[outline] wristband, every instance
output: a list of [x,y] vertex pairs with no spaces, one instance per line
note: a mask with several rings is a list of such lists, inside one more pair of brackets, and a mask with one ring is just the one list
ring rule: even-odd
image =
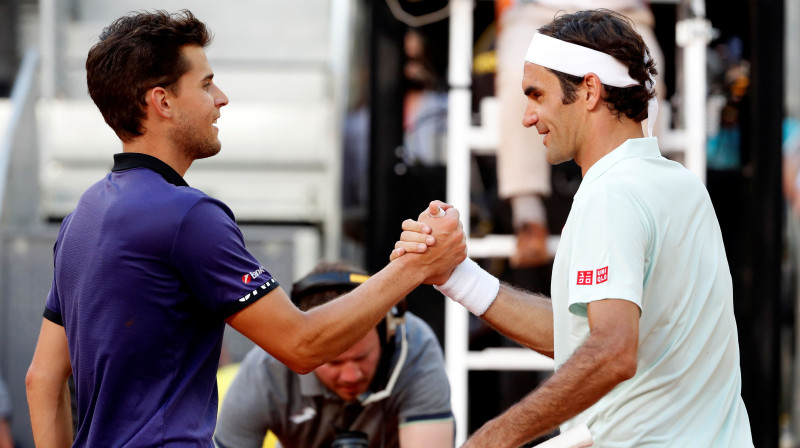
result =
[[465,258],[454,270],[447,281],[441,285],[434,285],[435,288],[451,299],[465,307],[476,316],[480,316],[486,311],[496,298],[499,291],[500,284],[499,280],[484,270],[470,258]]

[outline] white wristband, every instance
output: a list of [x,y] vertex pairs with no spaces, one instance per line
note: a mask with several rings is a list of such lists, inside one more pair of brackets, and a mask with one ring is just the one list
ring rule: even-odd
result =
[[498,294],[500,285],[499,280],[484,270],[470,258],[467,258],[456,267],[447,281],[443,284],[434,287],[448,297],[466,308],[477,316],[481,316],[490,306]]

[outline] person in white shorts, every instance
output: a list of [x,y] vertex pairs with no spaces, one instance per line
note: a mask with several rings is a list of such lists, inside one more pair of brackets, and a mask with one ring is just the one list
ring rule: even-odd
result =
[[[653,82],[655,67],[644,42],[625,17],[605,9],[561,15],[534,35],[526,57],[522,89],[528,101],[522,124],[542,133],[548,162],[554,164],[574,159],[584,174],[555,257],[550,299],[507,287],[467,258],[439,289],[507,336],[555,359],[556,371],[544,384],[476,432],[464,446],[516,447],[559,426],[563,432],[585,423],[594,439],[594,447],[753,447],[748,415],[741,397],[740,361],[730,272],[717,220],[704,185],[684,167],[661,156],[656,138],[645,137],[641,122],[648,117],[648,135],[657,112]],[[391,257],[418,255],[432,227],[435,240],[439,209],[449,212],[449,205],[434,202],[418,221],[404,221],[404,232]]]

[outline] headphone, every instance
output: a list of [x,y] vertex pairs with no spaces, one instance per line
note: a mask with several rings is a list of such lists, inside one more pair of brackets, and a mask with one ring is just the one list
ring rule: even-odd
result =
[[[383,388],[378,392],[368,392],[359,397],[362,406],[381,401],[390,395],[408,355],[408,338],[406,332],[405,319],[406,303],[404,298],[387,313],[385,317],[376,327],[381,341],[381,355],[373,385]],[[295,306],[302,309],[301,304],[303,299],[314,293],[329,291],[351,291],[368,279],[370,275],[348,271],[330,271],[316,274],[311,274],[301,279],[293,285],[290,297]],[[389,363],[395,352],[395,335],[400,331],[400,352],[394,368],[389,373]]]
[[[291,302],[300,309],[304,298],[316,293],[332,290],[350,291],[366,281],[370,276],[362,273],[347,271],[330,271],[308,275],[294,283],[290,294]],[[377,328],[384,346],[393,341],[399,327],[405,323],[406,303],[404,299],[388,312]]]

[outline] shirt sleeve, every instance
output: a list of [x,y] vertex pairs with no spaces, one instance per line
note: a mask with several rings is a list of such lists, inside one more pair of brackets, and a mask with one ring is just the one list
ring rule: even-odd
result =
[[60,302],[58,298],[58,294],[55,279],[54,279],[50,290],[47,297],[45,309],[43,313],[43,317],[58,325],[63,326],[64,324],[60,309]]
[[[45,309],[43,313],[43,317],[58,325],[62,326],[64,325],[63,320],[55,275],[55,261],[53,262],[54,274],[50,289],[46,301]],[[58,247],[65,227],[71,218],[69,214],[62,222],[57,239],[53,246],[53,259],[55,260]]]
[[629,193],[604,185],[585,197],[580,198],[579,212],[570,224],[572,244],[569,269],[569,311],[585,318],[588,302],[606,299],[623,299],[635,303],[641,310],[645,260],[648,242],[647,210]]
[[226,318],[246,307],[277,287],[278,283],[245,247],[243,237],[229,209],[222,203],[210,198],[203,198],[185,216],[176,236],[171,258],[183,278],[204,306]]
[[260,448],[269,429],[273,427],[272,423],[275,412],[275,404],[271,401],[270,389],[274,388],[269,373],[269,368],[266,364],[267,356],[265,352],[258,347],[254,347],[247,355],[243,361],[221,404],[214,439],[218,446],[226,448]]
[[400,426],[423,422],[440,421],[449,421],[453,419],[450,398],[450,391],[449,382],[446,375],[442,351],[432,330],[421,319],[407,313],[407,333],[409,348],[409,357],[401,373],[400,380],[396,386],[398,395],[398,419]]

